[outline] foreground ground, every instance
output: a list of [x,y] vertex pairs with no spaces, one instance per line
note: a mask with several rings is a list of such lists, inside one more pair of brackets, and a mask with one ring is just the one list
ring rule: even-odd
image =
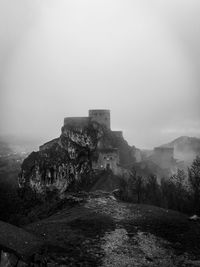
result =
[[61,211],[46,219],[26,226],[26,230],[41,238],[46,242],[48,249],[45,256],[47,262],[47,266],[113,266],[172,266],[200,266],[200,226],[198,222],[189,221],[187,216],[180,213],[151,206],[125,203],[117,201],[111,194],[100,192],[95,192],[88,195],[82,194],[70,197],[69,200],[70,205],[65,206]]

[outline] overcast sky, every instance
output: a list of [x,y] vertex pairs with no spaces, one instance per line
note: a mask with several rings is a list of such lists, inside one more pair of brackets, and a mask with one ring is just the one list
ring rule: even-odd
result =
[[88,109],[111,109],[112,130],[124,130],[124,136],[130,144],[142,148],[150,148],[167,142],[179,136],[185,135],[200,137],[200,0],[62,0],[0,0],[0,126],[1,134],[11,134],[23,136],[33,136],[46,141],[59,136],[64,117],[71,116],[87,116]]

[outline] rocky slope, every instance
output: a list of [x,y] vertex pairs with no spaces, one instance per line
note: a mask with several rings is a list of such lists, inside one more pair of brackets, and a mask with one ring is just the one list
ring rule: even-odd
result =
[[96,192],[88,194],[79,194],[68,196],[69,205],[63,206],[63,209],[47,219],[34,223],[25,227],[27,231],[35,235],[47,244],[47,251],[44,256],[49,267],[58,266],[116,266],[160,266],[164,267],[187,266],[199,266],[200,260],[200,227],[198,222],[189,221],[187,216],[180,213],[152,206],[132,204],[117,201],[114,195],[103,192]]

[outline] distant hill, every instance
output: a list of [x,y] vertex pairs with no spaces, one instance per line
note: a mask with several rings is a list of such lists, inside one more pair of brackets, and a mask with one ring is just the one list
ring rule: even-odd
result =
[[198,155],[200,155],[200,138],[194,137],[182,136],[166,144],[162,145],[162,147],[169,147],[174,148],[174,157],[179,160],[184,161],[185,163],[190,165],[195,157]]

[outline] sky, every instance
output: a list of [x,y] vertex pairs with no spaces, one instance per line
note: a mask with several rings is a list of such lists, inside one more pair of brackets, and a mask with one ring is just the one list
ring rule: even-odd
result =
[[111,109],[111,125],[113,130],[123,130],[124,136],[130,145],[149,149],[170,141],[180,136],[193,136],[200,137],[200,34],[200,0],[43,0],[0,0],[0,134],[7,135],[34,137],[43,142],[47,141],[60,135],[64,117],[71,116],[87,116],[89,109]]

